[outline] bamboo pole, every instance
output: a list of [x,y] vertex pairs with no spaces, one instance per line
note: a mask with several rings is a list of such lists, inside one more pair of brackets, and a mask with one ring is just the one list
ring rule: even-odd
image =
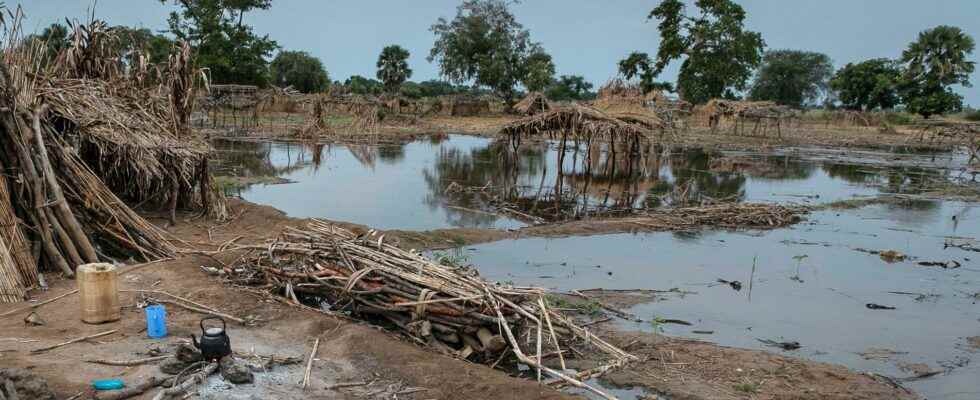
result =
[[47,108],[43,106],[33,113],[33,124],[34,138],[37,147],[38,161],[49,189],[54,199],[54,209],[61,221],[63,226],[77,247],[81,256],[86,262],[93,263],[99,261],[94,248],[67,203],[50,162],[41,132],[40,121],[40,116]]

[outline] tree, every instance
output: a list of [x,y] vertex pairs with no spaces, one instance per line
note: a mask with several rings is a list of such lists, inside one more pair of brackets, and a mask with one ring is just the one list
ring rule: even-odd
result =
[[43,67],[56,58],[60,51],[70,46],[69,34],[68,29],[64,24],[54,23],[43,29],[40,33],[26,36],[22,43],[29,45],[37,45],[43,47],[43,53],[39,61]]
[[[168,20],[169,30],[177,39],[186,41],[194,47],[196,54],[196,66],[208,68],[213,82],[218,83],[252,84],[262,86],[268,83],[268,60],[279,45],[267,36],[257,36],[249,25],[243,25],[243,17],[245,13],[258,9],[267,10],[271,5],[271,0],[170,0],[181,9],[171,13]],[[159,0],[165,4],[169,0]]]
[[683,98],[694,103],[703,103],[715,97],[735,97],[734,91],[744,90],[754,68],[760,63],[765,44],[760,33],[743,30],[745,13],[742,7],[729,0],[696,0],[695,4],[701,13],[693,17],[685,15],[685,4],[680,0],[664,0],[648,14],[648,19],[657,19],[661,40],[653,71],[654,76],[659,75],[672,60],[686,57],[681,66],[677,86]]
[[647,53],[641,52],[632,52],[624,59],[619,61],[618,66],[619,73],[627,80],[638,78],[640,86],[644,93],[652,91],[664,91],[673,92],[673,85],[667,82],[658,82],[654,80],[657,75],[653,67],[653,62]]
[[280,51],[269,67],[272,77],[272,83],[281,87],[290,86],[304,93],[315,93],[323,91],[329,86],[330,81],[327,73],[320,60],[304,51]]
[[173,49],[174,41],[164,35],[156,34],[146,28],[132,28],[124,26],[118,26],[113,28],[119,33],[119,44],[121,48],[121,56],[131,65],[138,61],[136,58],[139,53],[145,54],[148,58],[149,64],[161,64],[167,62]]
[[975,41],[958,27],[942,25],[919,33],[917,40],[909,44],[908,48],[903,52],[901,61],[905,64],[905,71],[899,84],[902,97],[908,110],[927,118],[932,115],[958,111],[962,108],[962,97],[952,92],[950,86],[955,85],[970,87],[969,76],[975,69],[975,62],[967,60],[975,47]]
[[[441,75],[450,81],[458,84],[472,82],[477,86],[488,87],[511,104],[516,94],[515,87],[518,83],[538,85],[543,50],[540,44],[530,41],[530,32],[517,22],[504,0],[465,0],[457,9],[456,17],[450,22],[441,17],[430,28],[436,39],[428,57],[429,62],[438,62]],[[535,62],[535,76],[529,82],[529,61]]]
[[897,84],[901,74],[901,70],[897,62],[884,58],[877,58],[855,64],[849,63],[835,73],[830,82],[830,87],[844,108],[854,110],[891,109],[900,103],[897,91]]
[[378,95],[384,92],[384,86],[382,82],[376,80],[363,77],[359,75],[353,75],[343,83],[349,88],[351,93],[364,95],[368,94],[373,95]]
[[527,75],[523,81],[525,87],[528,91],[537,92],[542,91],[554,82],[555,66],[550,55],[541,50],[529,55],[526,62],[527,68]]
[[396,92],[401,84],[411,77],[413,72],[409,67],[407,61],[410,55],[407,50],[397,45],[391,45],[384,48],[380,54],[376,65],[378,69],[376,74],[377,78],[383,82],[387,92],[392,93]]
[[563,75],[549,87],[545,92],[546,97],[552,100],[558,101],[579,100],[587,100],[592,98],[596,95],[591,91],[593,84],[585,80],[584,77],[576,75]]
[[808,104],[815,104],[822,94],[828,90],[828,82],[833,73],[833,67],[830,59],[826,54],[794,50],[774,50],[766,52],[761,65],[757,72],[750,91],[750,97],[754,100],[766,100],[773,101],[779,104],[800,108]]

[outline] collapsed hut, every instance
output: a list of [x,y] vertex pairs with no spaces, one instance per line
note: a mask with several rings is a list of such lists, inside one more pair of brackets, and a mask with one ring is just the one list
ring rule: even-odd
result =
[[[519,362],[536,371],[538,380],[550,375],[558,382],[586,389],[608,399],[613,397],[582,381],[633,361],[637,358],[604,341],[548,305],[549,297],[544,289],[500,284],[488,281],[468,266],[437,264],[416,252],[404,250],[386,241],[384,235],[373,231],[360,235],[330,223],[314,220],[307,227],[290,229],[266,245],[256,246],[229,269],[228,279],[240,285],[258,287],[298,304],[310,305],[329,313],[342,313],[381,324],[404,335],[419,344],[465,360],[496,366],[513,353]],[[573,353],[564,353],[570,348],[594,351],[601,360],[599,365],[577,374],[568,372],[565,361]],[[546,353],[557,354],[561,369],[548,368],[542,361]]]
[[514,109],[518,114],[523,115],[532,116],[551,109],[549,102],[543,94],[539,92],[531,92],[525,96],[522,100],[515,105]]
[[931,144],[944,144],[963,147],[966,151],[969,158],[968,164],[980,163],[980,123],[976,122],[959,121],[942,119],[933,119],[929,120],[923,120],[913,127],[918,130],[918,134],[914,136],[920,142],[928,142]]
[[[204,89],[205,94],[200,102],[207,121],[210,123],[211,128],[245,128],[257,126],[259,105],[264,100],[258,87],[253,85],[224,84],[220,85],[210,85]],[[205,120],[201,119],[201,125],[205,124]]]
[[172,256],[176,251],[164,231],[144,219],[126,204],[140,204],[169,211],[172,224],[177,207],[193,207],[216,216],[225,215],[223,199],[214,190],[207,164],[208,145],[184,135],[192,102],[188,73],[193,70],[185,44],[156,75],[155,81],[146,66],[124,73],[111,49],[115,33],[102,21],[93,21],[86,25],[73,25],[72,43],[45,69],[36,68],[41,46],[19,41],[19,17],[4,27],[7,41],[0,67],[0,150],[0,224],[0,302],[21,301],[26,290],[42,284],[42,271],[58,271],[70,277],[79,264],[133,257],[146,261]]
[[443,115],[457,117],[468,117],[485,115],[490,114],[490,101],[484,98],[480,97],[464,95],[451,95],[447,96],[442,96],[440,100],[442,104],[440,108]]
[[743,133],[744,123],[749,122],[754,124],[751,135],[760,134],[764,136],[769,128],[774,127],[781,138],[781,127],[789,120],[796,117],[797,113],[789,107],[780,105],[770,101],[742,101],[718,99],[712,99],[700,110],[708,119],[708,125],[713,133],[723,121],[730,121],[732,125],[732,133],[737,135]]
[[652,91],[645,93],[638,82],[628,82],[621,79],[613,79],[601,87],[595,100],[591,103],[593,107],[606,113],[631,119],[636,122],[648,119],[656,120],[666,128],[664,132],[672,134],[683,128],[683,117],[690,113],[690,104],[678,99],[673,99],[660,91]]

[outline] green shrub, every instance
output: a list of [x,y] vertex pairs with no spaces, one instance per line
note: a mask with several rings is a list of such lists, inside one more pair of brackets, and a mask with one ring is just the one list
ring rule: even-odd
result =
[[885,112],[883,116],[883,120],[890,125],[910,125],[913,121],[913,117],[909,114],[901,112]]

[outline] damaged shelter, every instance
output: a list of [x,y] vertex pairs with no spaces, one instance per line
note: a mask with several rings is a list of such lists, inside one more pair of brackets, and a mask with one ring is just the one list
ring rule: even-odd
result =
[[128,204],[165,210],[173,224],[177,208],[195,208],[219,217],[225,213],[223,199],[213,188],[207,162],[209,149],[206,143],[189,138],[189,117],[193,104],[192,88],[195,77],[188,46],[175,49],[166,66],[126,65],[118,58],[115,32],[100,20],[73,26],[72,43],[53,59],[42,64],[43,50],[40,43],[18,40],[18,21],[4,27],[7,39],[0,68],[0,161],[4,173],[0,175],[0,302],[22,301],[27,290],[43,284],[42,271],[56,271],[72,277],[78,264],[131,258],[147,261],[175,255],[176,249],[165,232],[136,213]]

